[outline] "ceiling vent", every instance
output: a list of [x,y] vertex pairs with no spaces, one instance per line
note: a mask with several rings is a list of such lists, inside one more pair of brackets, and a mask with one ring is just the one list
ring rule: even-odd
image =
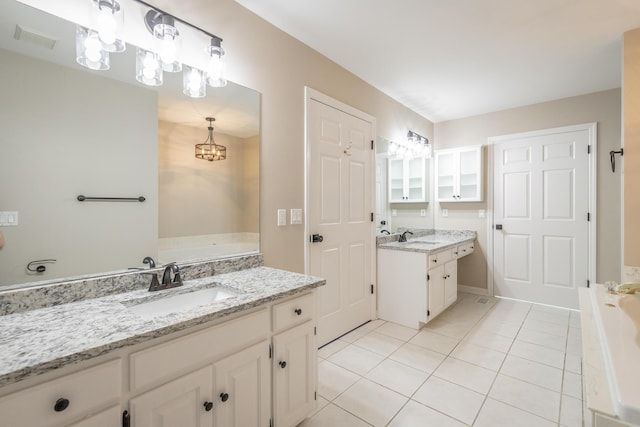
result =
[[54,49],[59,40],[53,38],[38,32],[31,30],[25,28],[19,25],[16,25],[14,37],[17,40],[29,42],[47,49],[52,50]]

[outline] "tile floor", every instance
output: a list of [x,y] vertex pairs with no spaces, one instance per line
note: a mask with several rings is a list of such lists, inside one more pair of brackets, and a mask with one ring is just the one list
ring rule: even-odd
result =
[[457,302],[420,331],[379,320],[372,321],[320,349],[318,371],[318,410],[298,427],[349,427],[370,426],[413,427],[432,426],[436,427],[461,426],[496,427],[560,426],[571,427],[583,425],[580,318],[578,312],[514,301],[461,293]]

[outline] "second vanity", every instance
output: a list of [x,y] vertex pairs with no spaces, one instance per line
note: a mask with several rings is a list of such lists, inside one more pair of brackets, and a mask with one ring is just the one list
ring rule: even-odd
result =
[[[295,426],[316,407],[315,288],[325,283],[319,278],[262,267],[261,257],[254,257],[247,268],[233,268],[228,272],[185,281],[183,286],[165,291],[149,292],[143,288],[29,310],[20,309],[0,316],[0,422],[3,427],[44,427],[73,426],[77,427],[152,426]],[[224,291],[209,302],[204,299],[190,308],[163,307],[147,304],[169,297],[188,298],[189,293],[209,297],[209,288]],[[24,297],[18,306],[29,305]],[[138,310],[143,304],[151,309]]]
[[437,316],[457,300],[457,260],[472,253],[475,249],[474,243],[477,233],[470,231],[427,230],[410,230],[414,233],[407,236],[406,242],[398,241],[398,235],[379,237],[377,246],[378,288],[378,318],[415,329],[419,329]]

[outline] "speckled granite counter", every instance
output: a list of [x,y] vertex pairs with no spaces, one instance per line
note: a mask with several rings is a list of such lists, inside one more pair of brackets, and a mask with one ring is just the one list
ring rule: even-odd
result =
[[[102,355],[116,349],[132,345],[208,322],[282,298],[300,293],[325,284],[324,279],[265,267],[256,267],[243,270],[190,280],[181,287],[150,293],[146,289],[141,289],[0,316],[0,387],[59,368],[66,365]],[[209,286],[212,282],[235,290],[238,294],[227,299],[206,305],[146,320],[130,311],[124,303],[142,298],[155,298],[163,295],[183,293]]]
[[409,229],[414,235],[407,235],[407,242],[398,242],[398,234],[378,237],[377,242],[377,247],[381,249],[391,249],[396,250],[427,253],[432,252],[436,252],[462,244],[472,242],[476,237],[476,231],[460,230],[429,230]]

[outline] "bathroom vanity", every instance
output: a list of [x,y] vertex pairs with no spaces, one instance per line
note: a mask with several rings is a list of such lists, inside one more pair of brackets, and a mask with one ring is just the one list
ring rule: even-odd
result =
[[409,235],[406,242],[398,242],[398,235],[379,238],[377,250],[378,284],[378,318],[400,324],[417,330],[436,317],[457,299],[457,259],[473,253],[476,234],[472,231],[455,231],[443,230],[413,231],[414,235]]
[[[126,291],[98,297],[70,296],[73,301],[49,306],[42,295],[58,293],[54,286],[63,286],[72,295],[73,283],[52,285],[50,289],[23,289],[10,295],[0,292],[0,302],[14,312],[0,316],[0,422],[3,427],[52,426],[103,427],[126,426],[295,426],[316,407],[316,343],[315,289],[326,282],[320,278],[263,267],[261,256],[257,255],[219,261],[216,270],[222,273],[185,281],[182,287],[148,293],[148,282],[128,283]],[[45,306],[30,309],[29,300]],[[190,295],[196,295],[200,302],[194,303]]]

